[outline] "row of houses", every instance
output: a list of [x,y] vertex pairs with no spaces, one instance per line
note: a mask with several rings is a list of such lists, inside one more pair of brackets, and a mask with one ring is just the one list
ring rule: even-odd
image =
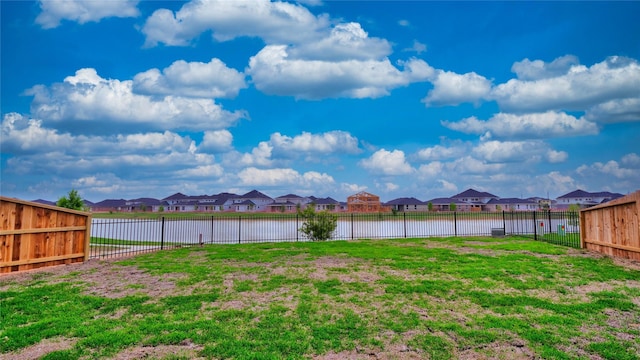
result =
[[[367,192],[360,192],[348,197],[346,202],[341,202],[330,197],[320,198],[313,196],[301,196],[290,194],[272,198],[257,190],[253,190],[245,194],[222,193],[215,195],[188,196],[179,192],[163,199],[141,198],[128,200],[122,199],[109,199],[94,203],[85,200],[85,205],[93,212],[260,212],[293,212],[313,205],[317,211],[350,212],[364,213],[369,212],[404,212],[449,211],[453,210],[466,212],[531,211],[544,209],[565,210],[574,205],[588,207],[622,197],[620,193],[602,192],[591,193],[582,190],[578,190],[562,195],[554,200],[537,197],[523,199],[517,198],[502,198],[491,193],[468,189],[458,194],[445,198],[435,198],[424,201],[411,197],[399,198],[383,203],[378,196]],[[36,202],[47,202],[42,200]]]

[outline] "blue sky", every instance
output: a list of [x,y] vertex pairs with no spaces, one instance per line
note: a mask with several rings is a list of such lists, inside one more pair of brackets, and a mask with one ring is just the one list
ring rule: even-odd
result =
[[422,200],[452,195],[471,187],[505,197],[558,196],[576,189],[629,193],[640,186],[640,2],[540,2],[308,1],[290,2],[211,0],[213,1],[1,1],[1,21],[1,157],[2,195],[30,200],[40,198],[55,200],[73,188],[92,202],[110,198],[166,197],[176,192],[192,195],[259,190],[273,197],[291,193],[341,199],[363,190],[377,194],[384,200],[412,196]]

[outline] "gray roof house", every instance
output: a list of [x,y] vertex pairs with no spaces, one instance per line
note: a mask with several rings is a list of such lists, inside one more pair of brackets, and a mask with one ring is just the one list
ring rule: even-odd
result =
[[485,210],[494,212],[499,211],[534,211],[539,209],[539,204],[537,200],[533,199],[506,198],[505,198],[501,198],[497,199],[491,199],[485,206]]
[[556,199],[556,208],[562,209],[570,207],[568,206],[574,204],[587,207],[596,205],[616,199],[624,196],[624,194],[607,192],[589,192],[579,189],[563,195]]
[[[237,204],[241,204],[248,200],[253,204],[250,211],[263,211],[267,210],[267,206],[275,201],[272,198],[256,190],[252,190],[252,191],[233,199],[233,205],[235,211],[243,211],[238,209]],[[249,208],[249,206],[246,207]]]
[[389,206],[393,210],[401,212],[418,211],[428,211],[428,203],[417,199],[413,197],[405,197],[401,198],[398,198],[385,203],[384,206]]
[[330,211],[344,211],[346,208],[346,204],[342,204],[342,203],[330,197],[322,198],[313,198],[316,199],[311,202],[315,205],[315,211],[323,211],[325,210]]

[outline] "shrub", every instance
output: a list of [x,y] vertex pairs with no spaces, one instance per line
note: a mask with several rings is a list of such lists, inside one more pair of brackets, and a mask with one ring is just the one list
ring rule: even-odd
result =
[[64,196],[59,199],[56,204],[57,206],[75,210],[86,210],[86,206],[85,206],[84,202],[76,190],[71,190],[68,195],[69,196]]
[[337,227],[337,215],[324,211],[316,212],[314,206],[311,204],[303,210],[298,210],[298,214],[303,217],[304,222],[299,230],[301,232],[312,241],[324,241],[332,238]]

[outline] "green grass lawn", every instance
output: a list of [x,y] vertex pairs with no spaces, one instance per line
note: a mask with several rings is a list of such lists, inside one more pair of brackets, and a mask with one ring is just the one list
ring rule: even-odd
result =
[[582,251],[524,238],[440,238],[256,244],[252,245],[212,245],[151,253],[117,261],[93,260],[82,265],[53,268],[31,273],[0,276],[0,357],[26,357],[38,350],[45,359],[107,358],[112,357],[170,359],[210,358],[215,359],[385,358],[468,359],[532,358],[553,359],[640,359],[640,271],[616,265],[611,259],[591,255]]

